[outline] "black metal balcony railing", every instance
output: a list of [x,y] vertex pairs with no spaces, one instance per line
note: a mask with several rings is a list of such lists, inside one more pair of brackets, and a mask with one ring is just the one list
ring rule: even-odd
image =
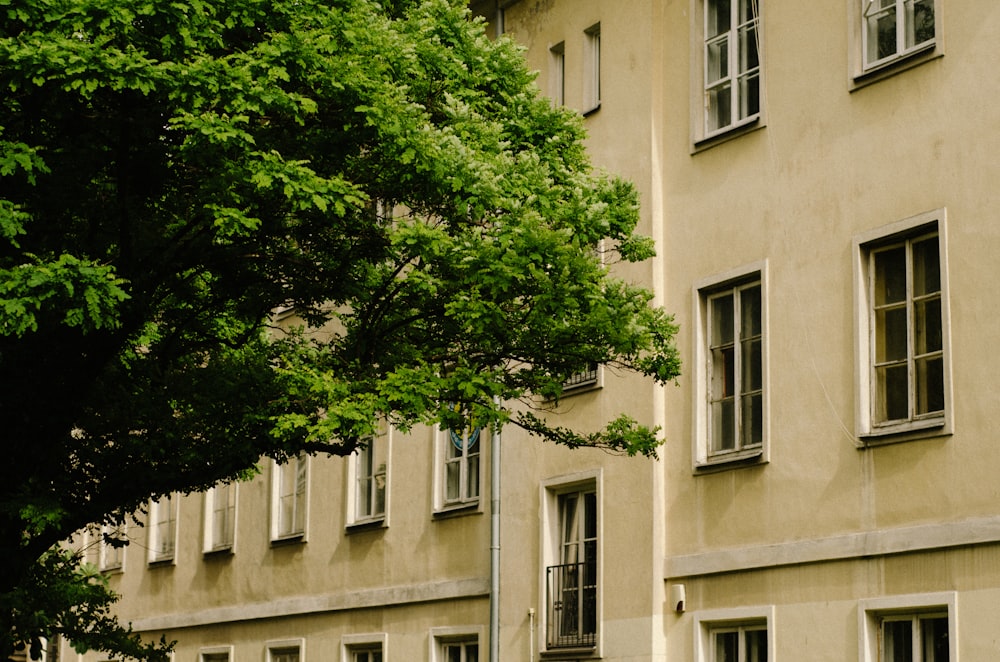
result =
[[575,563],[547,567],[547,648],[592,646],[596,645],[597,608],[597,586],[596,563]]

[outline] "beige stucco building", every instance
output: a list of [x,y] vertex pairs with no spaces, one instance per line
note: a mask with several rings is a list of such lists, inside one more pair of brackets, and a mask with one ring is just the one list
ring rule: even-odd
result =
[[496,435],[385,431],[369,455],[263,467],[251,483],[158,506],[124,553],[90,548],[123,598],[119,613],[143,632],[178,639],[177,662],[401,661],[468,662],[490,659],[492,476],[500,474],[498,661],[575,660],[702,662],[845,661],[978,662],[1000,658],[1000,441],[991,418],[1000,405],[991,377],[1000,361],[989,348],[1000,338],[999,307],[987,296],[1000,262],[1000,216],[994,199],[1000,177],[1000,90],[995,84],[1000,7],[994,0],[849,0],[523,0],[505,3],[482,0],[472,8],[521,44],[545,94],[584,115],[593,161],[636,182],[642,198],[642,229],[657,240],[659,256],[625,275],[654,289],[658,303],[677,314],[685,371],[675,387],[601,370],[562,403],[566,425],[594,426],[623,411],[666,432],[659,462],[556,448],[502,430],[499,472],[492,472]]

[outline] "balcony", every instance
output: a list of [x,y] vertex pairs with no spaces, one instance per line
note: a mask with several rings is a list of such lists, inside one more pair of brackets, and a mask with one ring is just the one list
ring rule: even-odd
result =
[[596,646],[597,612],[597,569],[595,563],[574,563],[547,567],[547,649],[590,647]]

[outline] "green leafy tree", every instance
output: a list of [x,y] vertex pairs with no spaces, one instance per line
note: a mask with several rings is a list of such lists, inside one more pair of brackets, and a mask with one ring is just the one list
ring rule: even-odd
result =
[[[142,642],[112,618],[110,593],[91,569],[60,550],[59,543],[88,523],[118,523],[153,497],[236,479],[266,455],[280,460],[300,452],[348,454],[382,416],[404,430],[416,424],[506,423],[567,446],[600,446],[631,454],[654,454],[658,433],[623,415],[602,431],[581,433],[552,425],[532,404],[557,397],[567,376],[596,362],[670,381],[679,373],[671,317],[651,305],[651,293],[608,274],[608,258],[639,262],[653,255],[650,240],[636,236],[637,194],[629,183],[593,171],[584,151],[580,118],[541,99],[516,47],[506,40],[491,41],[460,0],[171,0],[0,0],[0,384],[9,474],[0,493],[0,660],[20,644],[37,651],[40,636],[60,635],[115,656],[157,659],[166,647]],[[291,306],[305,327],[297,331],[273,329],[275,311]]]

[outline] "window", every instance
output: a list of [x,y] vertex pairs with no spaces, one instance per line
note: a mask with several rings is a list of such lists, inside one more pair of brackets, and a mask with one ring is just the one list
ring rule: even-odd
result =
[[761,109],[761,57],[759,33],[759,0],[704,0],[704,46],[702,55],[704,71],[704,137],[706,138],[751,122],[759,116]]
[[862,601],[859,611],[861,639],[861,662],[946,662],[956,659],[957,642],[955,635],[955,618],[957,599],[955,593],[944,593],[908,596],[893,596]]
[[595,362],[588,365],[587,369],[571,374],[563,384],[563,392],[600,386],[600,366]]
[[548,622],[549,632],[547,640],[548,648],[594,646],[596,642],[597,624],[597,490],[588,490],[561,494],[557,496],[560,539],[560,564],[547,568],[548,582]]
[[772,632],[770,625],[773,620],[773,608],[769,606],[713,610],[695,613],[695,662],[771,662],[773,658]]
[[555,104],[560,106],[565,104],[565,42],[560,42],[550,48],[550,73],[549,82],[550,96]]
[[861,298],[864,304],[859,327],[864,355],[861,434],[877,435],[946,425],[950,386],[947,347],[947,309],[943,238],[936,220],[924,224],[926,214],[891,229],[903,229],[865,242],[866,237],[858,238]]
[[272,540],[301,539],[305,536],[306,518],[308,466],[308,456],[302,454],[281,464],[275,462],[273,466],[272,481]]
[[351,653],[351,662],[382,662],[383,658],[382,655],[381,646],[361,649],[354,649]]
[[378,433],[358,447],[356,454],[351,457],[348,472],[348,484],[354,486],[348,500],[348,524],[362,524],[385,520],[386,506],[387,465],[389,440],[388,427],[382,424]]
[[478,503],[480,492],[480,460],[482,429],[471,424],[461,431],[447,429],[442,431],[443,444],[442,463],[443,507],[472,505]]
[[767,424],[767,379],[765,287],[763,265],[758,264],[699,284],[695,315],[698,331],[696,352],[699,366],[704,366],[703,373],[697,376],[698,386],[704,400],[696,403],[696,467],[740,460],[766,460]]
[[479,648],[477,642],[453,642],[443,644],[443,658],[444,662],[478,662],[479,658]]
[[936,0],[855,0],[861,3],[863,69],[867,71],[934,47],[937,37]]
[[267,642],[266,647],[267,655],[266,662],[304,662],[304,641],[300,639],[291,640],[272,642]]
[[231,662],[232,658],[232,646],[218,646],[216,647],[204,648],[199,651],[199,662]]
[[584,59],[585,66],[584,77],[584,115],[597,110],[601,104],[601,68],[600,64],[601,56],[601,33],[600,24],[598,23],[585,30],[584,35]]
[[122,523],[117,525],[103,525],[100,530],[99,559],[98,565],[100,570],[106,572],[120,572],[124,570],[125,552],[127,542],[126,525]]
[[341,662],[382,662],[386,653],[387,633],[376,633],[374,634],[352,634],[344,635],[342,639],[341,654],[340,658]]
[[175,545],[177,537],[177,519],[178,495],[170,494],[150,503],[149,512],[149,546],[148,559],[149,563],[155,563],[173,561],[175,553]]
[[429,658],[431,662],[480,662],[479,652],[484,636],[483,627],[463,627],[447,627],[431,628],[431,649]]
[[237,487],[236,483],[216,485],[205,493],[205,506],[204,519],[205,523],[203,552],[208,552],[232,550],[235,537],[236,507],[236,495]]

